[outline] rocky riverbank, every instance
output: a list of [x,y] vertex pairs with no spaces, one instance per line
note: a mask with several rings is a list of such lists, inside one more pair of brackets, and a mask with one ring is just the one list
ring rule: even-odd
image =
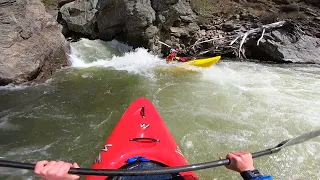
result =
[[68,65],[67,53],[68,53],[69,46],[65,38],[61,32],[59,25],[52,16],[46,13],[44,5],[38,0],[22,0],[18,1],[12,0],[2,0],[0,3],[0,30],[1,34],[0,39],[0,85],[5,85],[9,83],[19,83],[34,80],[40,80],[49,78],[56,70],[64,66]]
[[[320,40],[320,14],[318,1],[306,0],[275,0],[271,1],[263,0],[228,0],[224,1],[212,0],[137,0],[133,1],[125,0],[79,0],[67,3],[60,8],[58,20],[70,32],[80,33],[89,38],[97,38],[105,40],[118,39],[136,47],[141,46],[146,47],[156,54],[168,54],[168,48],[159,43],[159,40],[175,48],[181,49],[183,55],[196,55],[211,56],[220,55],[230,57],[252,58],[265,61],[273,61],[279,63],[293,62],[298,63],[320,63]],[[238,51],[242,43],[240,38],[233,46],[227,45],[239,36],[243,36],[247,32],[255,28],[261,28],[260,34],[243,40],[244,48]],[[264,34],[263,38],[260,38],[263,31],[263,25],[276,22],[282,20],[288,21],[285,26],[272,29]],[[259,38],[259,45],[256,44]]]
[[[320,2],[312,0],[227,0],[223,1],[213,0],[85,0],[42,0],[47,6],[47,11],[55,17],[55,22],[49,14],[45,13],[43,5],[37,0],[27,1],[4,0],[1,4],[1,38],[0,84],[6,84],[10,82],[21,82],[33,79],[41,79],[47,77],[56,69],[67,64],[66,52],[68,47],[60,31],[67,37],[86,37],[92,39],[112,40],[117,39],[135,47],[144,47],[150,49],[154,54],[166,56],[170,49],[162,44],[164,43],[174,48],[180,49],[182,55],[205,56],[212,56],[221,55],[225,57],[236,57],[243,60],[250,59],[257,59],[263,61],[272,61],[278,63],[313,63],[320,64]],[[268,28],[275,22],[286,22],[279,26]],[[60,24],[60,29],[56,21]]]

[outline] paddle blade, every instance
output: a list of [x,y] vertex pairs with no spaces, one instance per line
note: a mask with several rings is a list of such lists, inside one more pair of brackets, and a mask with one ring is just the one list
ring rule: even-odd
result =
[[295,138],[294,138],[284,141],[277,146],[277,147],[282,148],[288,146],[296,145],[297,144],[307,141],[316,137],[320,136],[320,130],[315,130],[297,137]]

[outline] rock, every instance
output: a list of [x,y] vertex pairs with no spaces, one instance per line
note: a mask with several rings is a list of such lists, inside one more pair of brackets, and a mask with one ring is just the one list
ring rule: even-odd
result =
[[162,49],[162,44],[159,43],[160,37],[158,36],[154,36],[153,38],[149,40],[149,48],[151,51],[152,52],[159,55],[163,55],[161,51]]
[[318,0],[301,0],[303,1],[310,4],[320,7],[320,1]]
[[151,1],[152,7],[155,11],[164,11],[169,9],[169,7],[179,2],[179,0],[153,0]]
[[160,14],[158,14],[157,18],[158,22],[161,22],[159,23],[163,24],[167,21],[166,20],[165,16],[164,16]]
[[255,58],[262,60],[269,61],[274,61],[280,63],[288,62],[299,63],[313,63],[320,64],[320,39],[315,38],[305,35],[300,36],[302,37],[290,36],[282,31],[277,30],[265,35],[270,37],[266,40],[264,39],[261,41],[259,46],[256,46],[256,41],[252,41],[248,42],[249,46],[247,46],[246,50],[249,51],[249,56]]
[[314,16],[318,16],[318,14],[313,10],[309,8],[305,8],[307,9],[304,9],[304,12],[308,15]]
[[232,22],[227,22],[223,24],[222,23],[222,27],[224,31],[230,32],[241,28],[241,25],[240,24],[236,24]]
[[[163,17],[164,17],[165,21],[163,22],[162,23],[164,30],[169,30],[169,28],[173,26],[178,21],[189,24],[191,19],[196,19],[196,16],[192,10],[189,3],[185,0],[179,0],[177,3],[170,6],[168,8],[161,11],[157,11],[157,13]],[[152,0],[155,1],[157,0]]]
[[[152,9],[150,0],[138,0],[134,1],[128,0],[107,0],[109,1],[100,0],[98,4],[99,4],[99,12],[97,16],[97,21],[99,32],[99,38],[106,40],[109,40],[113,38],[118,35],[125,35],[126,40],[132,45],[140,46],[148,43],[148,38],[144,36],[141,32],[145,32],[145,29],[152,25],[155,20],[156,20],[155,11]],[[111,18],[105,18],[107,17],[113,17]]]
[[280,10],[282,10],[284,12],[294,12],[299,11],[299,6],[296,4],[287,4],[289,5],[284,5],[280,6]]
[[146,27],[151,26],[155,20],[155,11],[152,9],[150,0],[138,0],[134,1],[128,0],[126,4],[125,28],[125,29],[127,33],[127,40],[135,44],[144,44],[144,41],[148,41],[151,37],[147,38],[149,37],[142,36],[142,33]]
[[291,1],[289,0],[271,0],[277,4],[286,4],[286,5],[291,3]]
[[159,31],[157,27],[152,25],[153,26],[149,26],[145,31],[145,37],[148,39],[152,39]]
[[76,0],[58,0],[58,8],[60,8],[64,5],[74,1]]
[[176,37],[186,36],[190,36],[189,35],[185,29],[186,28],[175,27],[171,27],[170,30],[171,34]]
[[206,36],[206,34],[207,34],[205,30],[200,30],[199,33],[200,36]]
[[183,22],[190,23],[195,21],[195,19],[191,16],[180,16],[181,21]]
[[46,13],[44,5],[38,0],[22,0],[18,1],[10,0],[1,0],[0,17],[0,30],[1,34],[0,39],[0,85],[4,85],[10,83],[18,83],[36,79],[39,80],[48,78],[58,69],[64,66],[68,65],[67,55],[68,47],[69,47],[65,39],[61,33],[58,24],[52,16]]
[[[99,30],[98,35],[98,37],[104,40],[112,40],[115,36],[119,35],[123,35],[125,31],[125,18],[126,14],[125,5],[125,1],[123,0],[110,0],[106,1],[102,0],[99,0],[98,3],[97,24]],[[106,17],[110,17],[111,18],[106,18]]]
[[96,33],[95,34],[96,28],[95,30],[96,17],[95,15],[97,11],[96,7],[97,5],[97,0],[77,0],[79,1],[74,1],[66,4],[64,5],[60,8],[60,12],[62,16],[62,18],[66,23],[69,30],[74,32],[83,34],[90,37],[94,37]]
[[186,28],[185,28],[187,33],[191,35],[195,33],[200,30],[200,28],[197,24],[193,22],[193,23],[188,24]]

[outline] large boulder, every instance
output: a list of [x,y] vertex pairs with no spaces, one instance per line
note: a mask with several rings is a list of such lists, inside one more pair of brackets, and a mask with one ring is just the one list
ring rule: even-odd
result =
[[45,79],[51,76],[55,70],[67,65],[68,65],[67,54],[69,46],[61,32],[57,23],[52,16],[46,13],[44,5],[38,0],[1,0],[0,17],[0,85],[3,85],[14,82],[23,82],[35,79]]
[[66,4],[61,7],[60,11],[62,18],[66,23],[68,30],[78,33],[80,33],[93,38],[96,36],[96,14],[98,10],[96,9],[97,7],[98,0],[77,0],[79,1],[74,1]]
[[320,64],[320,39],[316,38],[306,35],[302,35],[298,36],[293,34],[288,34],[288,32],[283,31],[279,30],[275,30],[267,34],[263,40],[259,44],[259,46],[256,45],[256,40],[248,42],[247,46],[247,55],[253,58],[268,61],[272,61],[280,63],[285,63],[289,62],[298,63],[313,63]]
[[[153,8],[157,9],[157,20],[159,24],[165,30],[170,30],[171,27],[174,26],[176,27],[185,25],[186,24],[193,22],[195,22],[196,18],[196,16],[192,10],[189,3],[185,0],[174,1],[174,0],[170,1],[166,0],[158,0],[160,1],[153,0]],[[162,3],[162,6],[158,5]]]
[[132,45],[142,45],[147,43],[151,35],[156,33],[157,29],[153,27],[150,28],[155,20],[155,12],[151,5],[151,0],[111,0],[99,2],[99,12],[97,18],[97,23],[99,31],[99,37],[102,39],[108,40],[113,38],[117,36],[122,36]]
[[119,38],[123,41],[127,42],[131,45],[136,46],[141,46],[149,48],[154,52],[159,53],[161,49],[158,43],[158,39],[167,39],[172,34],[179,36],[182,34],[191,37],[199,28],[195,23],[196,16],[193,12],[187,0],[107,0],[109,1],[99,0],[97,7],[98,7],[97,23],[99,34],[98,32],[98,37],[105,40],[109,40],[115,38]]
[[154,22],[156,18],[154,9],[151,6],[151,1],[149,0],[137,0],[133,1],[131,0],[127,0],[126,2],[126,6],[125,27],[127,39],[129,42],[141,44],[147,43],[150,38],[150,37],[146,36],[146,29],[151,26],[152,28]]

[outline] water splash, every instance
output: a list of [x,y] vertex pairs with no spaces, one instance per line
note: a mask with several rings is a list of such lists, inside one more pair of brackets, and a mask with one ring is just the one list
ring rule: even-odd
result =
[[[104,51],[96,51],[95,48],[102,46],[98,42],[94,42],[83,39],[76,43],[71,44],[71,51],[70,58],[73,68],[85,68],[96,67],[109,68],[121,71],[126,71],[129,73],[141,75],[149,77],[154,77],[154,69],[160,67],[166,67],[167,65],[164,59],[158,57],[149,53],[147,49],[141,48],[133,49],[116,41],[107,42],[114,47],[118,48],[123,54],[119,53],[115,53],[115,51],[111,51],[109,47],[104,49]],[[107,44],[104,44],[104,48],[108,46]],[[86,46],[86,49],[82,48]],[[92,60],[88,61],[88,58]],[[96,53],[91,53],[94,51]]]

